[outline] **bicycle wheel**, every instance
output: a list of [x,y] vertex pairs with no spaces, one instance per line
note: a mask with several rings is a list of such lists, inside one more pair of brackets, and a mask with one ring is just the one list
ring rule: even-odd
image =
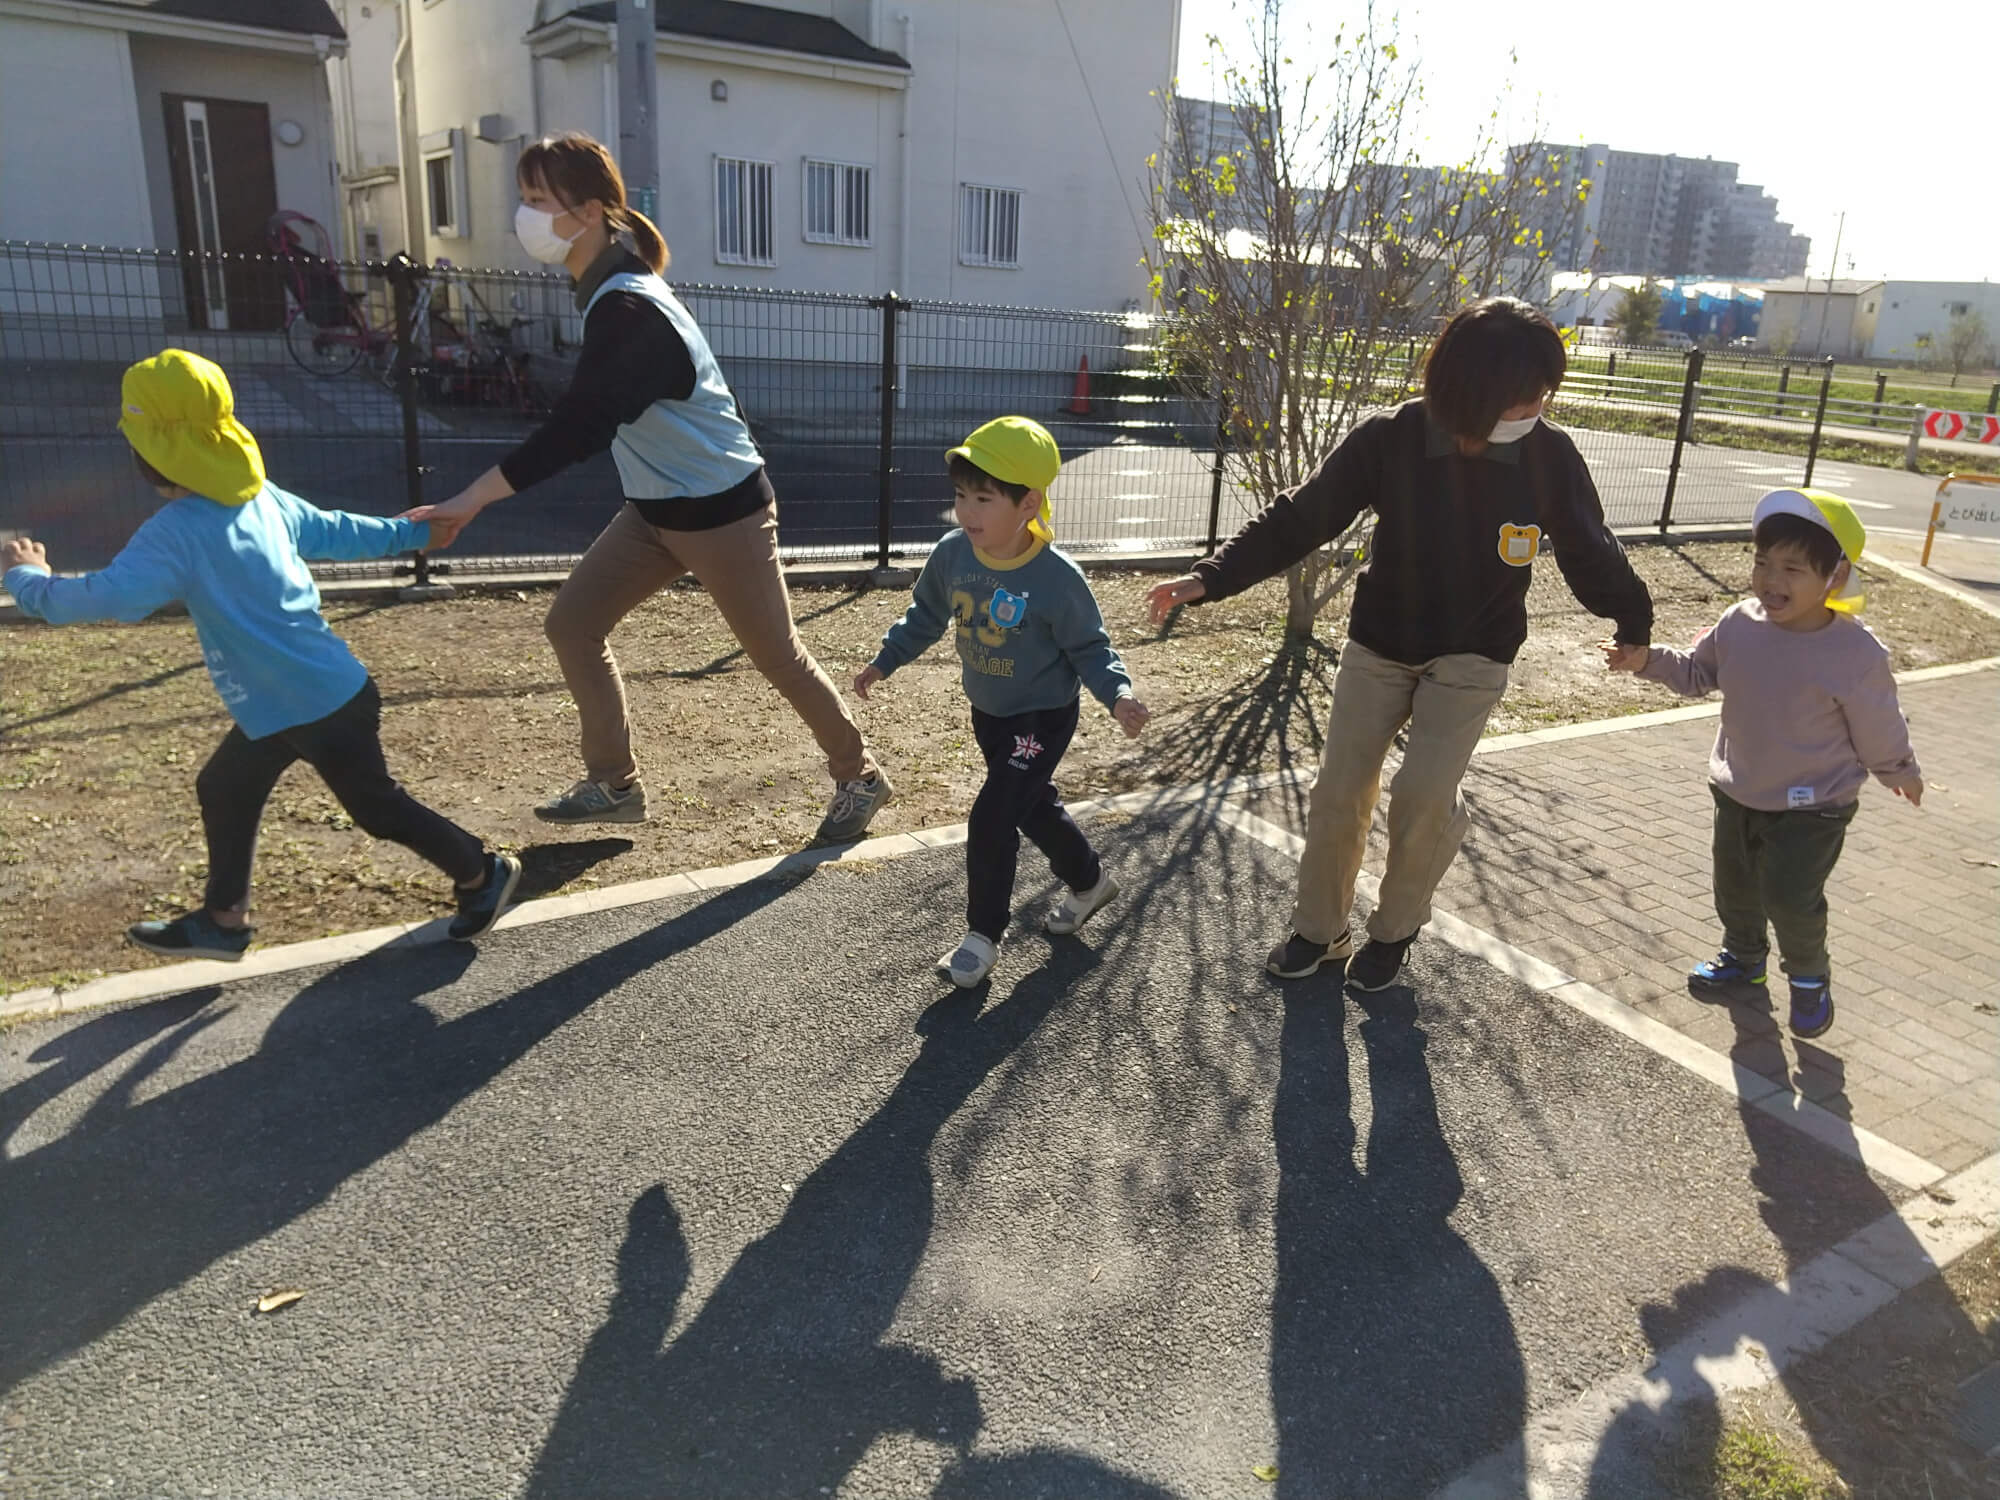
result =
[[360,361],[363,355],[364,332],[350,323],[326,329],[317,326],[302,312],[295,312],[286,325],[284,333],[287,350],[296,363],[310,375],[317,377],[333,377],[349,373]]

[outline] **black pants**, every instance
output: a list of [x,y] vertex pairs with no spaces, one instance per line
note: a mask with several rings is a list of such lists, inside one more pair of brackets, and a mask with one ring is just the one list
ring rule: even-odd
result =
[[1827,948],[1828,904],[1823,890],[1844,846],[1845,835],[1859,804],[1773,812],[1746,808],[1711,785],[1716,808],[1713,843],[1714,897],[1728,952],[1753,961],[1768,953],[1770,931],[1775,931],[1786,974],[1804,977],[1827,977],[1831,965]]
[[459,882],[472,882],[484,872],[485,856],[481,840],[414,800],[388,772],[379,738],[381,698],[372,677],[352,699],[325,718],[253,740],[233,726],[199,774],[196,783],[208,848],[207,910],[230,910],[244,903],[249,893],[258,828],[268,796],[285,770],[300,759],[313,766],[358,827],[373,837],[403,844]]
[[1021,832],[1045,853],[1056,876],[1076,891],[1094,887],[1102,874],[1099,857],[1064,806],[1050,779],[1077,726],[1080,706],[1074,701],[1064,707],[1002,717],[972,710],[973,729],[989,772],[969,814],[967,852],[968,886],[967,927],[998,943],[1009,916]]

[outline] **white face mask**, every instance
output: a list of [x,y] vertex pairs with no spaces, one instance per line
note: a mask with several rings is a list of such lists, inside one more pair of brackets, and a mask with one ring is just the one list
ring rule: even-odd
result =
[[524,250],[536,261],[547,264],[561,263],[584,231],[580,228],[575,236],[566,239],[557,234],[553,227],[556,216],[523,203],[517,207],[515,218],[515,232]]
[[1505,444],[1519,441],[1531,432],[1540,419],[1539,414],[1526,418],[1513,420],[1503,419],[1499,420],[1489,435],[1488,442],[1495,444]]

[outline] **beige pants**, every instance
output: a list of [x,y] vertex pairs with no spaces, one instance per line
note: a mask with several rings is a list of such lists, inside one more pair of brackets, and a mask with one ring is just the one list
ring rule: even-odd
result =
[[1377,907],[1368,924],[1369,936],[1389,943],[1413,935],[1431,916],[1431,896],[1455,857],[1470,821],[1458,788],[1491,711],[1506,691],[1508,666],[1474,654],[1450,654],[1415,668],[1394,662],[1350,641],[1341,651],[1322,767],[1312,793],[1293,920],[1294,932],[1312,942],[1329,943],[1346,929],[1380,786],[1381,769],[1398,728],[1409,722],[1408,749],[1390,788],[1387,859]]
[[836,782],[871,775],[876,765],[836,687],[807,651],[796,631],[778,554],[776,505],[711,531],[669,531],[649,525],[629,504],[622,507],[560,588],[544,626],[580,715],[582,752],[589,779],[622,784],[637,774],[624,684],[607,638],[620,621],[642,602],[689,573],[701,583],[755,667],[784,696],[812,732]]

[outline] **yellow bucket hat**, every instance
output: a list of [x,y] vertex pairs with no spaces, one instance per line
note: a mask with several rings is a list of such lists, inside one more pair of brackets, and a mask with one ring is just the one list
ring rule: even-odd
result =
[[1753,513],[1753,528],[1770,515],[1790,514],[1820,525],[1834,536],[1850,566],[1849,578],[1827,601],[1828,608],[1845,613],[1860,613],[1866,600],[1853,569],[1863,554],[1867,532],[1849,504],[1841,497],[1816,489],[1782,489],[1768,492],[1758,502]]
[[1052,516],[1048,490],[1060,472],[1061,460],[1058,445],[1048,430],[1034,420],[1018,416],[1006,416],[994,419],[974,430],[961,445],[947,451],[946,458],[963,458],[996,479],[1043,492],[1039,515],[1028,523],[1030,531],[1045,541],[1053,540]]
[[233,416],[233,394],[223,369],[199,355],[172,348],[128,368],[122,380],[119,430],[149,466],[176,485],[226,505],[243,505],[255,497],[265,485],[265,468],[255,438]]

